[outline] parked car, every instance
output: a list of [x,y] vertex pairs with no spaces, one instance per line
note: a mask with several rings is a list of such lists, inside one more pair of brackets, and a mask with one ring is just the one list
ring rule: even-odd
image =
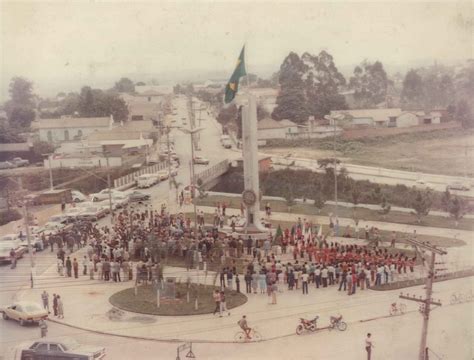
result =
[[418,179],[413,186],[415,189],[424,190],[432,190],[433,188],[434,187],[430,184],[421,179]]
[[469,185],[468,184],[464,184],[460,182],[454,182],[448,185],[447,185],[446,189],[449,190],[453,190],[468,191],[471,189]]
[[85,195],[81,192],[76,190],[72,190],[71,193],[72,197],[72,201],[77,203],[78,202],[82,202],[87,201],[87,196]]
[[0,241],[0,263],[11,263],[10,252],[12,249],[16,252],[15,253],[17,259],[21,258],[27,250],[23,245],[22,246],[21,240],[17,239],[18,240],[10,241]]
[[150,199],[150,195],[138,191],[134,191],[129,194],[129,198],[130,202],[132,202],[145,201]]
[[3,161],[5,162],[0,162],[0,169],[11,169],[17,167],[14,164],[8,161]]
[[13,320],[19,321],[20,325],[23,326],[28,322],[36,322],[42,319],[46,319],[48,316],[48,311],[44,309],[41,305],[33,302],[28,302],[17,302],[1,310],[3,314],[3,319],[6,320],[12,319]]
[[0,238],[0,242],[9,241],[13,241],[20,240],[20,236],[16,234],[6,234]]
[[53,222],[48,222],[46,223],[42,226],[38,228],[37,233],[39,237],[43,233],[46,235],[53,235],[63,230],[65,230],[71,227],[73,225],[66,225],[65,223],[57,222]]
[[100,206],[91,206],[89,207],[85,207],[83,212],[77,217],[79,221],[80,220],[96,221],[106,216],[107,212],[105,209]]
[[20,157],[16,157],[12,159],[11,162],[12,163],[17,167],[20,167],[27,166],[31,163],[29,161]]
[[169,178],[169,174],[168,170],[161,170],[154,174],[154,175],[161,181],[165,180]]
[[208,165],[210,161],[206,158],[201,156],[195,156],[194,159],[194,164],[197,164]]
[[69,217],[64,214],[58,214],[60,215],[55,215],[51,216],[48,220],[48,222],[55,223],[61,223],[66,225],[73,222]]
[[[40,227],[38,226],[29,226],[30,238],[31,246],[34,247],[36,251],[42,251],[44,247],[42,240],[40,237],[41,234],[37,233]],[[21,233],[22,236],[20,238],[23,248],[24,247],[28,250],[28,241],[27,236],[25,233]]]
[[143,174],[137,177],[137,187],[140,188],[148,188],[152,186],[158,182],[158,177],[155,175],[157,174]]
[[16,359],[23,360],[38,360],[42,359],[55,360],[100,360],[105,358],[105,348],[100,346],[95,346],[79,344],[76,340],[66,337],[62,337],[56,340],[52,339],[44,340],[44,339],[27,342],[22,344],[16,348]]
[[[100,192],[92,194],[89,197],[91,201],[100,201],[109,199],[109,189],[104,189],[100,191]],[[121,192],[117,190],[111,189],[110,191],[112,195],[115,193],[121,193]]]
[[67,210],[64,214],[64,216],[72,220],[69,220],[74,222],[77,221],[79,215],[82,213],[83,209],[80,207],[75,207]]
[[177,176],[178,172],[178,168],[176,167],[172,167],[170,173],[171,176]]
[[122,208],[126,206],[129,202],[129,196],[126,194],[114,194],[112,198],[112,201],[114,205],[116,205],[117,208]]

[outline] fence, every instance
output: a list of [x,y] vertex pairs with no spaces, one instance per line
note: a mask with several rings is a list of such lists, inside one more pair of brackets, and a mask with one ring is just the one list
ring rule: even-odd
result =
[[196,181],[197,181],[201,180],[202,184],[203,184],[216,178],[227,172],[229,168],[229,162],[228,160],[224,160],[196,175]]
[[[372,290],[377,290],[381,291],[386,290],[392,290],[421,285],[426,283],[426,278],[418,278],[416,279],[404,280],[391,283],[383,284],[371,287]],[[474,268],[469,268],[471,269],[466,269],[435,276],[434,282],[438,282],[460,278],[474,276]]]
[[141,175],[144,174],[148,174],[155,173],[161,170],[165,170],[169,167],[168,166],[167,162],[160,162],[160,163],[140,169],[137,171],[121,177],[114,180],[114,187],[123,187],[129,185],[135,184],[136,178]]

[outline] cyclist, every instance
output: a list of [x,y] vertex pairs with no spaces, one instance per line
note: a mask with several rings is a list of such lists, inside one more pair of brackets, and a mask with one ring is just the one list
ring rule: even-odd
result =
[[246,318],[246,315],[243,315],[241,319],[238,322],[238,324],[243,331],[245,332],[247,339],[251,339],[250,335],[249,335],[252,329],[249,327],[248,326]]

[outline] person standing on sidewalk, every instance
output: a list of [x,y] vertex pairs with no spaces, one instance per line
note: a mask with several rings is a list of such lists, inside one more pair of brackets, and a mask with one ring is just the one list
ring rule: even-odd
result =
[[54,316],[57,316],[58,314],[58,306],[57,295],[55,294],[53,294],[53,312]]
[[48,312],[49,313],[50,313],[49,302],[49,294],[48,294],[45,289],[41,295],[41,297],[44,309],[46,310],[47,308]]
[[65,263],[67,271],[67,276],[70,277],[72,276],[72,263],[69,256],[68,256]]
[[62,300],[58,294],[57,297],[57,312],[58,318],[64,318],[64,308]]
[[73,264],[74,277],[77,279],[78,278],[79,266],[78,262],[76,258],[73,259],[73,263],[72,266]]
[[245,276],[244,278],[246,285],[246,293],[248,294],[252,292],[251,287],[252,277],[250,273],[250,271],[248,271]]
[[372,348],[374,347],[373,342],[371,337],[371,333],[368,333],[366,338],[365,341],[365,349],[367,353],[367,360],[371,360],[371,356]]
[[83,275],[87,275],[88,266],[89,264],[89,260],[86,254],[83,258],[82,262],[83,270]]
[[222,317],[222,314],[225,312],[227,312],[228,316],[230,316],[230,313],[228,309],[227,310],[226,302],[225,293],[223,289],[220,293],[220,317]]
[[220,299],[221,299],[220,295],[219,290],[215,290],[213,294],[213,298],[215,302],[216,306],[214,310],[213,315],[215,315],[218,310],[221,317],[222,316],[220,304]]
[[302,282],[302,290],[303,294],[308,294],[308,283],[309,275],[308,275],[305,270],[301,276]]
[[41,338],[46,337],[48,329],[48,326],[44,319],[41,319],[38,323],[40,330]]

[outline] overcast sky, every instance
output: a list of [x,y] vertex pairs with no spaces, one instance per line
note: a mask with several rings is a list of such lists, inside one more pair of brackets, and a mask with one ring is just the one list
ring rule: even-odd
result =
[[2,3],[0,12],[1,30],[0,47],[1,85],[0,98],[5,99],[10,78],[15,75],[25,76],[35,82],[35,90],[44,95],[62,85],[66,91],[86,84],[97,85],[125,75],[174,73],[209,70],[230,73],[243,43],[247,44],[247,70],[268,68],[276,70],[289,51],[317,53],[324,48],[335,57],[336,65],[342,67],[358,63],[365,58],[403,67],[425,61],[450,62],[472,58],[472,27],[473,11],[471,2],[419,3],[415,4],[403,1],[370,3],[340,2],[267,2],[255,1],[243,1],[205,2],[201,1],[149,2],[40,2]]

